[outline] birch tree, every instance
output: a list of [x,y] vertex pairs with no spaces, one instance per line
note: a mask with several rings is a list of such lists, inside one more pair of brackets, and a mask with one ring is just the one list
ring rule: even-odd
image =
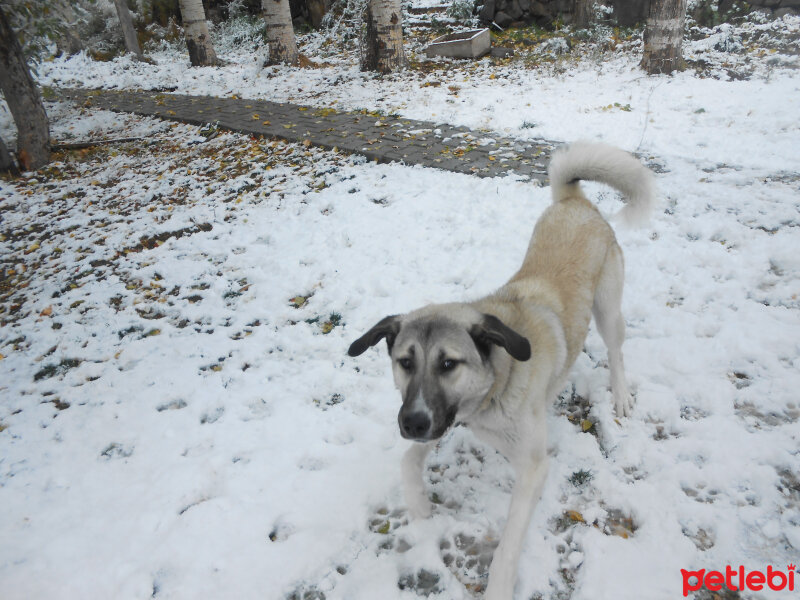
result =
[[299,55],[292,23],[289,0],[262,0],[262,12],[266,28],[266,35],[269,53],[267,64],[286,63],[292,65],[299,65]]
[[366,11],[366,31],[362,46],[361,63],[361,71],[375,71],[386,73],[401,69],[407,66],[403,46],[402,21],[401,0],[369,0]]
[[114,3],[123,34],[126,50],[136,56],[137,60],[143,60],[143,56],[134,27],[132,17],[129,9],[125,0],[114,0]]
[[181,15],[189,57],[192,66],[205,66],[216,65],[218,61],[209,33],[202,0],[179,0]]
[[687,4],[687,0],[652,0],[650,6],[650,12],[644,32],[644,50],[641,66],[649,74],[668,74],[680,67],[682,62],[682,42]]
[[0,5],[0,87],[17,128],[18,138],[17,142],[19,165],[24,170],[34,170],[48,163],[50,158],[50,139],[48,118],[38,89],[31,75],[20,44],[7,19],[2,7]]

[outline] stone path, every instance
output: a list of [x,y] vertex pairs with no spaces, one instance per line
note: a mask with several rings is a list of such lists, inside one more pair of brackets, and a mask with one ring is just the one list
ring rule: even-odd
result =
[[514,174],[542,182],[546,180],[546,167],[556,143],[543,140],[524,141],[448,125],[365,112],[339,112],[333,109],[247,99],[192,96],[153,92],[123,91],[95,91],[75,89],[60,89],[61,96],[85,105],[196,124],[218,123],[221,128],[242,133],[282,139],[292,142],[310,141],[314,145],[365,156],[369,160],[384,163],[396,161],[409,165],[419,165],[487,177]]

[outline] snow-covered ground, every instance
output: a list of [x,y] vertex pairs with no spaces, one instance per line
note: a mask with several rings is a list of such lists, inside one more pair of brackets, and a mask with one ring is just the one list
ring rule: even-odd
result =
[[[536,218],[549,203],[549,191],[517,178],[485,179],[401,165],[373,165],[355,157],[224,133],[207,141],[198,128],[50,103],[55,140],[142,137],[141,142],[57,155],[57,162],[21,181],[0,181],[0,517],[0,597],[11,599],[239,598],[352,600],[479,597],[491,551],[503,527],[513,478],[508,463],[461,428],[448,433],[428,461],[426,483],[437,508],[429,521],[408,522],[400,487],[399,460],[407,445],[396,429],[397,400],[383,346],[353,360],[345,355],[348,344],[381,317],[431,302],[475,298],[501,285],[517,268]],[[152,66],[121,60],[99,64],[83,56],[41,64],[42,84],[154,88],[380,110],[527,137],[603,140],[656,159],[660,209],[645,230],[616,230],[626,256],[626,367],[638,399],[633,417],[616,421],[611,408],[604,346],[594,330],[549,418],[551,461],[547,485],[528,532],[515,599],[585,599],[682,598],[681,569],[785,569],[800,561],[800,107],[800,76],[793,57],[760,56],[750,78],[700,77],[689,71],[670,77],[645,77],[633,52],[527,71],[519,63],[460,65],[430,74],[364,75],[344,59],[321,69],[258,68],[251,55],[231,53],[226,67],[186,70],[186,55],[163,51]],[[616,196],[596,184],[585,187],[608,216],[620,207]],[[790,598],[791,592],[743,592],[742,598]],[[712,50],[711,70],[727,60]],[[785,18],[782,26],[797,30],[800,20]],[[0,120],[6,140],[10,119]]]

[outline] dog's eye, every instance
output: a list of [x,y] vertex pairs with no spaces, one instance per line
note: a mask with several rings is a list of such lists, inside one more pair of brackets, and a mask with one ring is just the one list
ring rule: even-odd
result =
[[413,370],[412,369],[414,364],[412,360],[409,358],[402,358],[398,360],[398,362],[403,369],[407,371]]
[[449,371],[453,370],[456,366],[457,365],[457,361],[450,359],[446,359],[442,361],[441,365],[441,369],[444,371]]

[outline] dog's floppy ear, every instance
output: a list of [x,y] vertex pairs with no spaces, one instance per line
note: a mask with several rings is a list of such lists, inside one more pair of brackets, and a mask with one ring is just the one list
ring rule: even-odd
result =
[[396,315],[386,317],[380,321],[362,336],[353,342],[348,350],[348,355],[352,357],[359,356],[370,347],[378,343],[381,339],[386,338],[388,348],[390,352],[397,334],[400,328],[400,318]]
[[502,346],[515,360],[526,361],[531,358],[531,347],[528,339],[511,329],[495,316],[483,313],[481,321],[471,327],[469,333],[482,355],[488,356],[491,344]]

